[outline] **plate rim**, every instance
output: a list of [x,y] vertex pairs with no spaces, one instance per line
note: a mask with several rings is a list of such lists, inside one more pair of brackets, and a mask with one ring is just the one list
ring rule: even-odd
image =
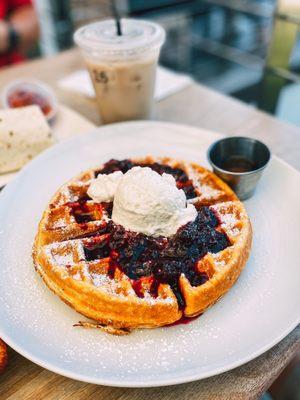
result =
[[[223,367],[216,368],[209,372],[198,372],[177,378],[173,377],[157,381],[157,379],[145,382],[126,379],[126,381],[114,380],[115,379],[89,378],[87,375],[73,372],[69,372],[66,368],[60,368],[40,357],[36,356],[22,346],[20,346],[3,331],[0,320],[0,336],[10,347],[23,356],[41,367],[65,377],[92,384],[115,387],[134,388],[159,387],[168,386],[191,382],[207,378],[221,374],[241,366],[262,355],[276,345],[282,340],[298,326],[300,322],[300,315],[291,324],[271,341],[267,344],[258,348],[255,352]],[[100,126],[94,128],[83,135],[68,139],[61,143],[56,144],[39,155],[22,169],[2,191],[0,195],[0,204],[3,196],[8,196],[10,192],[14,190],[18,182],[27,171],[28,168],[32,168],[32,164],[38,163],[51,152],[56,152],[57,148],[76,140],[96,134],[99,134],[99,130],[103,129],[108,129],[112,126],[129,125],[134,124],[147,123],[153,125],[163,125],[170,128],[176,127],[192,129],[199,132],[204,131],[215,136],[221,137],[225,135],[204,128],[196,127],[191,125],[160,121],[128,121],[115,124]],[[273,154],[271,158],[300,177],[300,172],[284,160]]]

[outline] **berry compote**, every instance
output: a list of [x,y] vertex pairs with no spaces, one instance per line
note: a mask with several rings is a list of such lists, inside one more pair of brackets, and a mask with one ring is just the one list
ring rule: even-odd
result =
[[[88,261],[109,257],[109,275],[112,279],[117,268],[124,272],[132,281],[132,285],[138,297],[143,297],[142,282],[146,278],[150,283],[150,292],[153,297],[157,296],[159,283],[166,283],[170,285],[177,299],[180,310],[185,307],[185,301],[180,290],[179,281],[180,277],[183,273],[193,287],[204,284],[209,278],[206,273],[197,271],[197,262],[209,252],[216,253],[231,245],[226,234],[217,229],[220,223],[212,208],[198,206],[196,219],[179,228],[175,235],[168,237],[154,237],[130,231],[110,220],[95,234],[86,241],[84,245],[85,256]],[[191,197],[195,197],[193,184],[183,170],[160,164],[139,164],[143,166],[147,166],[161,174],[165,172],[173,175],[177,183],[177,186],[187,190]],[[135,165],[131,160],[111,160],[104,165],[103,169],[96,172],[96,176],[100,174],[108,174],[119,170],[125,173]],[[81,202],[75,205],[75,211],[78,222],[84,221],[91,216]],[[112,203],[106,203],[102,205],[108,213],[111,213]],[[78,215],[81,208],[84,214],[82,218]]]
[[128,159],[120,160],[111,159],[111,160],[104,164],[103,168],[95,172],[96,177],[100,174],[109,174],[118,171],[125,173],[133,167],[135,166],[148,167],[161,175],[165,173],[172,175],[176,181],[177,187],[185,192],[187,199],[189,199],[197,197],[193,183],[182,169],[178,168],[173,168],[167,165],[161,164],[156,162],[147,164],[148,163],[135,163]]

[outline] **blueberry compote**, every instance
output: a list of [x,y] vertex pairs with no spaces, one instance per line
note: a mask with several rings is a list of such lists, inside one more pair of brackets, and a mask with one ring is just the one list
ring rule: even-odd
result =
[[208,279],[207,275],[196,270],[197,261],[208,252],[217,253],[231,244],[225,234],[215,229],[219,223],[213,211],[206,207],[201,207],[195,220],[189,223],[179,229],[176,234],[168,238],[162,237],[152,237],[129,231],[111,221],[107,223],[104,236],[102,231],[100,236],[95,236],[89,240],[89,244],[85,244],[85,254],[88,261],[110,257],[109,274],[112,278],[117,267],[123,271],[133,282],[133,286],[138,296],[142,297],[139,279],[147,277],[151,278],[151,294],[156,297],[159,283],[168,283],[172,288],[177,298],[180,309],[185,306],[184,300],[179,287],[179,278],[182,272],[194,287],[205,283]]
[[176,181],[177,187],[185,192],[187,199],[195,198],[197,195],[194,188],[192,180],[189,179],[187,175],[182,169],[178,168],[173,168],[167,165],[156,163],[146,164],[148,163],[135,163],[128,159],[120,160],[112,159],[103,165],[105,166],[100,170],[96,171],[95,175],[96,177],[100,174],[109,174],[118,171],[125,173],[133,167],[135,166],[148,167],[161,175],[165,173],[172,175]]
[[[143,297],[142,280],[148,279],[150,283],[150,292],[153,297],[157,296],[159,283],[166,283],[170,285],[177,299],[180,310],[186,306],[179,285],[179,277],[183,273],[193,287],[204,284],[209,278],[206,273],[198,272],[197,263],[207,252],[216,253],[228,247],[230,243],[225,233],[216,229],[220,223],[214,212],[208,207],[198,207],[196,219],[180,228],[175,235],[168,237],[153,237],[140,233],[129,231],[110,220],[85,242],[84,246],[85,256],[88,261],[109,257],[109,275],[112,279],[117,268],[124,272],[132,281],[133,288],[139,297]],[[150,165],[145,164],[140,166],[148,166],[160,174],[165,172],[173,175],[177,182],[177,186],[187,190],[191,197],[195,197],[194,187],[183,170],[155,163]],[[96,176],[100,174],[108,174],[120,170],[124,173],[136,165],[129,160],[112,160],[105,164],[102,170],[96,172]],[[113,203],[101,205],[110,215]],[[84,214],[89,214],[81,203],[79,207],[75,206],[75,213],[81,209]],[[85,222],[89,215],[83,215]],[[81,218],[77,216],[79,222]]]
[[90,208],[89,207],[87,202],[88,198],[82,198],[79,200],[74,202],[70,202],[66,204],[71,210],[71,212],[75,219],[78,224],[85,224],[89,222],[94,220],[94,216]]

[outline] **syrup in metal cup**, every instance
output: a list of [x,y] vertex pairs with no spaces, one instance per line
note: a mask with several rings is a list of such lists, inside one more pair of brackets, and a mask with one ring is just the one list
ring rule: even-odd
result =
[[211,145],[208,151],[208,159],[213,168],[214,173],[227,183],[235,192],[241,200],[245,200],[249,198],[253,195],[258,182],[262,174],[270,159],[271,155],[270,151],[264,143],[254,139],[246,137],[229,137],[217,141]]
[[111,19],[90,24],[81,28],[75,32],[74,39],[82,51],[94,86],[100,114],[103,122],[108,123],[130,120],[151,118],[152,114],[156,72],[160,49],[165,39],[165,32],[163,28],[155,23],[147,21],[131,19],[121,19],[122,35],[118,35],[115,20]]

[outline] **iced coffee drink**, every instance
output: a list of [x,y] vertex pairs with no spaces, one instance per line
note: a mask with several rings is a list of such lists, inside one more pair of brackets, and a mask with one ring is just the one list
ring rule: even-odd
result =
[[137,119],[146,119],[150,117],[152,108],[156,69],[157,61],[157,57],[153,57],[143,60],[138,60],[130,62],[105,64],[98,63],[92,60],[87,60],[87,64],[94,86],[101,116],[105,123]]
[[98,105],[101,117],[104,123],[108,123],[128,120],[147,119],[151,117],[153,105],[153,100],[157,63],[161,46],[164,41],[165,35],[164,31],[159,25],[146,21],[127,19],[122,19],[122,35],[118,37],[114,19],[88,25],[78,30],[75,34],[75,40],[82,49],[94,86]]

